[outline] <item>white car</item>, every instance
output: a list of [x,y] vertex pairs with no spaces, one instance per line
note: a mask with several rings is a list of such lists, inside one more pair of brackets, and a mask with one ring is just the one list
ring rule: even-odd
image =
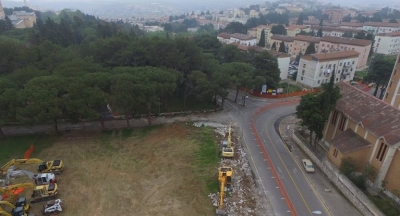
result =
[[306,172],[315,172],[314,166],[313,166],[312,162],[308,159],[302,159],[303,166]]

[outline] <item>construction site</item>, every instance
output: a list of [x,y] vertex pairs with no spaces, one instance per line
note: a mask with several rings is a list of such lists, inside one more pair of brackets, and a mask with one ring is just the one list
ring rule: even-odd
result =
[[127,130],[116,130],[104,132],[92,132],[74,131],[66,133],[60,137],[50,146],[38,152],[33,149],[33,157],[28,157],[22,151],[19,158],[10,158],[1,168],[1,188],[0,215],[63,215],[67,216],[88,215],[262,215],[263,209],[261,196],[257,189],[254,177],[233,125],[226,125],[208,122],[187,122]]

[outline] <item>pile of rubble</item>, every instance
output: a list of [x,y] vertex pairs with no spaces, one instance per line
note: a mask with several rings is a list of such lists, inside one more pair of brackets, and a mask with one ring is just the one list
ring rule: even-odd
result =
[[[225,195],[223,208],[226,214],[230,216],[239,215],[263,215],[262,203],[260,203],[259,195],[251,168],[246,157],[246,153],[240,144],[240,141],[236,135],[234,128],[232,131],[232,144],[235,150],[235,155],[233,159],[221,159],[220,166],[228,166],[233,168],[233,181],[231,186],[225,188],[226,193]],[[217,133],[225,137],[228,132],[228,128],[229,126],[217,123],[209,122],[197,122],[193,124],[197,127],[206,126],[214,127]],[[213,204],[218,209],[219,197],[219,193],[217,190],[216,193],[208,194]],[[221,143],[219,139],[217,143]]]

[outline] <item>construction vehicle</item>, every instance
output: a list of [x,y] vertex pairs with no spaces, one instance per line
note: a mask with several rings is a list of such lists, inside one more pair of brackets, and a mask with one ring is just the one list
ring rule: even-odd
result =
[[60,174],[64,167],[63,162],[62,160],[44,161],[41,160],[36,158],[31,158],[27,159],[13,159],[0,168],[0,174],[1,174],[7,171],[10,167],[14,165],[27,164],[39,164],[38,169],[39,172],[45,173],[52,172],[56,174]]
[[51,173],[45,173],[35,174],[29,171],[25,170],[15,170],[15,166],[13,164],[7,171],[6,178],[4,183],[4,187],[5,186],[10,184],[12,178],[15,178],[19,176],[23,176],[25,175],[34,180],[36,184],[36,185],[40,185],[53,183],[57,183],[57,180],[55,174]]
[[[222,157],[229,158],[233,158],[234,156],[234,148],[232,147],[231,134],[231,126],[229,126],[228,134],[228,138],[226,144],[226,146],[223,145],[222,150]],[[224,142],[223,143],[224,145]]]
[[225,188],[226,186],[230,186],[232,184],[233,170],[231,167],[221,167],[218,169],[218,173],[219,189],[220,189],[219,196],[219,205],[217,210],[216,211],[216,215],[220,216],[225,215],[226,215],[225,211],[223,209],[223,205],[225,194]]
[[30,208],[30,206],[27,202],[26,198],[25,197],[21,197],[21,199],[20,197],[15,205],[14,205],[11,203],[7,201],[0,201],[0,205],[4,205],[8,206],[13,209],[16,209],[18,207],[23,207],[23,210],[26,212],[28,212]]
[[50,199],[55,198],[58,192],[58,187],[56,183],[51,183],[47,185],[42,185],[36,186],[32,183],[24,183],[20,184],[12,185],[4,187],[0,187],[0,192],[2,195],[3,199],[9,197],[13,198],[18,197],[19,193],[26,189],[30,189],[33,190],[30,203],[35,203],[45,201]]
[[62,212],[62,203],[60,199],[55,199],[57,200],[46,202],[48,203],[44,206],[43,213],[44,215],[59,214],[57,213]]
[[26,198],[19,198],[15,206],[7,201],[0,201],[0,204],[4,204],[12,208],[11,213],[8,213],[5,211],[0,207],[0,215],[13,216],[36,216],[33,214],[26,215],[30,207],[28,203],[27,202]]

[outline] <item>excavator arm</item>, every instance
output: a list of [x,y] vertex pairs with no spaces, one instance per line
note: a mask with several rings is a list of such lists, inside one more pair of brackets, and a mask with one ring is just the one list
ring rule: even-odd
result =
[[[14,207],[16,206],[11,203],[7,201],[0,201],[0,205],[7,205],[8,206],[12,208],[12,209],[16,208]],[[0,207],[1,210],[1,206]]]
[[11,214],[4,211],[5,210],[0,209],[0,216],[13,216]]
[[25,164],[35,164],[42,163],[43,161],[39,159],[35,158],[29,158],[27,159],[13,159],[11,160],[7,163],[1,167],[0,174],[7,171],[10,167],[14,165]]

